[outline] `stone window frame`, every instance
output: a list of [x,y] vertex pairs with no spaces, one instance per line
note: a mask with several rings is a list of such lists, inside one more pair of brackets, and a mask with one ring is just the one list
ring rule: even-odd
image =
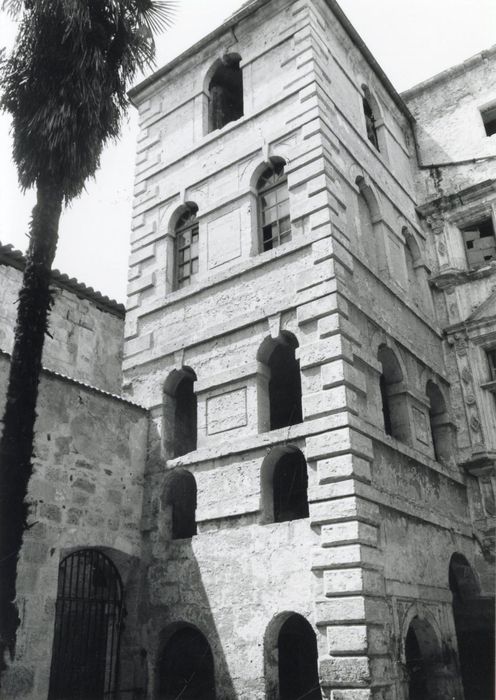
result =
[[[203,98],[203,135],[206,136],[213,133],[221,131],[225,126],[241,119],[245,116],[245,99],[244,78],[242,65],[243,61],[241,55],[236,52],[226,52],[212,62],[205,75],[202,94]],[[213,126],[212,107],[211,83],[217,71],[224,66],[233,62],[237,63],[241,76],[241,101],[242,103],[241,114],[226,121],[220,126]]]
[[[269,158],[266,166],[258,176],[256,181],[257,211],[257,220],[258,250],[260,254],[281,246],[292,239],[292,233],[290,209],[290,198],[287,174],[285,170],[287,163],[283,158],[276,156]],[[287,215],[280,218],[278,216],[271,224],[276,224],[277,231],[275,236],[266,241],[264,239],[264,214],[267,209],[270,209],[276,206],[278,210],[280,206],[287,203]],[[265,205],[263,201],[265,194],[273,193],[282,192],[286,196],[280,201],[276,199],[276,203],[270,206]],[[280,222],[288,218],[289,229],[280,231]],[[272,243],[271,247],[264,247],[270,241]],[[275,177],[274,181],[271,183],[269,178]],[[272,175],[268,177],[269,170],[272,170]]]
[[[490,200],[480,201],[468,207],[463,211],[447,216],[446,223],[457,229],[461,248],[464,253],[464,268],[468,271],[483,267],[491,262],[490,260],[477,266],[470,266],[466,253],[466,248],[463,236],[462,229],[468,228],[486,218],[491,218],[496,233],[496,198]],[[453,261],[455,267],[457,267],[456,261]]]
[[[173,459],[198,450],[198,402],[197,393],[194,386],[197,379],[197,375],[191,367],[184,365],[179,369],[173,369],[168,375],[163,385],[162,406],[162,437],[161,441],[163,454],[166,459]],[[192,382],[193,394],[196,400],[196,424],[193,429],[196,437],[194,449],[189,450],[181,454],[177,454],[176,446],[177,427],[176,423],[177,401],[177,392],[182,382],[187,381]]]
[[[271,449],[263,461],[260,472],[260,508],[261,516],[260,521],[262,524],[290,522],[307,518],[309,518],[308,463],[303,452],[295,445],[280,445]],[[301,514],[296,517],[291,518],[285,517],[282,519],[276,518],[275,499],[274,478],[277,469],[281,461],[293,454],[305,467],[305,475],[306,479],[305,488],[306,514]]]
[[[174,277],[174,289],[179,290],[191,285],[193,278],[197,276],[199,272],[199,224],[197,216],[198,211],[198,207],[189,205],[177,219],[174,229],[175,234]],[[182,269],[189,265],[189,274],[181,274]],[[180,241],[185,239],[188,235],[189,240],[184,240],[183,246]],[[183,258],[181,262],[180,258],[181,254]],[[193,268],[196,262],[196,269]]]
[[[371,267],[375,273],[389,280],[391,276],[388,264],[388,257],[386,253],[385,224],[379,203],[379,199],[369,178],[362,172],[355,177],[355,190],[358,197],[362,197],[368,208],[370,215],[370,222],[372,227],[374,239],[373,244],[375,254],[373,263]],[[368,248],[365,244],[364,251],[367,255]],[[359,216],[359,222],[361,227],[361,219]]]
[[[282,329],[276,337],[270,335],[264,338],[258,349],[256,358],[260,369],[257,374],[258,408],[258,427],[260,433],[287,428],[304,423],[301,380],[301,368],[299,364],[299,343],[297,337],[290,331]],[[271,392],[272,373],[271,368],[271,359],[278,346],[291,348],[294,353],[295,388],[296,393],[293,397],[299,400],[295,420],[278,427],[271,427],[274,421],[271,408],[273,408],[274,398]],[[300,374],[296,378],[296,370]],[[295,386],[299,379],[299,387]]]
[[[362,130],[367,141],[378,155],[387,161],[388,160],[387,133],[387,129],[382,108],[375,94],[366,83],[362,83],[360,92],[361,96]],[[366,104],[372,112],[372,126],[366,113]],[[372,127],[375,138],[369,133]]]
[[[484,136],[487,138],[489,138],[496,135],[496,99],[491,102],[486,104],[479,107],[479,112],[483,128]],[[490,133],[487,133],[489,129]]]
[[[161,516],[166,522],[160,524],[160,530],[165,530],[166,536],[172,540],[188,540],[197,535],[196,511],[197,507],[197,484],[193,473],[187,469],[175,467],[168,470],[164,481],[160,500],[161,508]],[[178,503],[179,495],[186,495],[186,503]]]

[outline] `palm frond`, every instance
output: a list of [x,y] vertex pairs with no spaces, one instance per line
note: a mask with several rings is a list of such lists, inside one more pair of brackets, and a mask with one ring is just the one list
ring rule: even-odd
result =
[[137,71],[153,62],[155,51],[153,32],[169,26],[173,15],[174,0],[23,0],[3,0],[23,6],[16,45],[11,56],[0,65],[0,107],[13,114],[14,154],[21,185],[25,190],[47,175],[61,186],[68,200],[80,193],[87,178],[93,175],[99,164],[102,149],[107,140],[117,138],[123,113],[128,104],[127,89]]

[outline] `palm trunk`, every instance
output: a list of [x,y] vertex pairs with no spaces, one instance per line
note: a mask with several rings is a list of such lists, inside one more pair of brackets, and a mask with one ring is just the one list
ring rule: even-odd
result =
[[44,340],[52,300],[50,291],[51,269],[57,245],[59,220],[62,206],[61,190],[52,184],[38,183],[36,204],[33,210],[30,226],[30,241],[18,304],[18,311],[3,421],[3,431],[0,443],[0,676],[7,666],[5,653],[8,649],[12,659],[14,654],[16,635],[19,619],[15,602],[17,563],[27,523],[28,507],[25,499],[33,469],[32,460],[36,405]]

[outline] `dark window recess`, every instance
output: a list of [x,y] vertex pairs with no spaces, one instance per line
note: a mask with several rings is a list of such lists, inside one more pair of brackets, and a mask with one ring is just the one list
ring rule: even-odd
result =
[[301,616],[294,614],[282,625],[278,639],[279,679],[279,700],[321,700],[322,696],[319,683],[317,655],[317,644],[315,634],[309,623]]
[[384,424],[384,430],[387,435],[392,435],[392,430],[391,417],[389,405],[389,401],[387,391],[387,387],[386,380],[383,374],[381,374],[380,379],[380,389],[382,404],[382,409]]
[[221,128],[230,122],[238,119],[243,116],[243,91],[242,72],[239,64],[241,59],[236,56],[225,56],[211,79],[209,86],[210,100],[209,131],[213,131],[217,129]]
[[380,151],[377,132],[376,125],[376,120],[370,103],[365,96],[363,99],[363,109],[365,117],[366,125],[366,131],[368,140],[372,143],[377,150]]
[[491,136],[496,134],[496,105],[491,107],[480,111],[485,130],[487,136]]
[[179,219],[176,225],[176,288],[182,288],[190,284],[194,276],[198,273],[199,265],[199,255],[198,251],[199,235],[199,229],[196,214],[197,209],[188,208]]
[[483,700],[495,697],[495,671],[494,667],[495,651],[495,622],[494,599],[489,596],[482,596],[479,584],[469,563],[461,553],[454,553],[451,558],[449,572],[449,586],[453,596],[453,613],[465,700]]
[[172,511],[172,526],[171,539],[181,539],[190,538],[197,534],[196,519],[197,489],[194,476],[189,472],[185,470],[179,470],[168,478],[171,480],[166,488],[165,499],[165,504],[170,506]]
[[196,377],[186,373],[178,385],[175,394],[175,407],[174,426],[175,428],[173,457],[179,457],[195,450],[197,446],[197,400],[193,385]]
[[483,265],[486,262],[496,259],[496,240],[493,222],[491,217],[487,217],[479,222],[463,228],[461,230],[467,253],[467,260],[470,267],[475,267]]
[[427,686],[425,662],[423,658],[418,640],[413,628],[409,627],[405,642],[405,651],[406,663],[409,674],[409,700],[426,700],[431,697],[428,693]]
[[491,349],[486,351],[487,358],[488,360],[490,381],[496,381],[496,348]]
[[308,479],[306,461],[301,453],[296,451],[285,454],[277,463],[274,469],[273,483],[274,522],[284,522],[308,517],[309,513],[308,507],[307,488]]
[[183,700],[215,700],[215,682],[213,656],[208,642],[199,630],[191,627],[185,627],[175,632],[166,643],[158,662],[157,675],[157,700],[175,700],[179,698]]
[[286,176],[283,163],[278,163],[266,169],[259,179],[257,187],[259,195],[259,206],[262,235],[262,251],[270,250],[291,239],[291,226],[289,212],[289,196]]
[[300,423],[302,422],[301,383],[299,362],[295,357],[295,349],[290,344],[277,343],[267,364],[270,370],[269,390],[270,412],[270,430]]
[[96,549],[78,550],[64,558],[59,567],[58,587],[49,692],[49,700],[103,700],[114,695],[118,686],[119,644],[123,613],[122,598],[122,584],[118,571],[110,559]]

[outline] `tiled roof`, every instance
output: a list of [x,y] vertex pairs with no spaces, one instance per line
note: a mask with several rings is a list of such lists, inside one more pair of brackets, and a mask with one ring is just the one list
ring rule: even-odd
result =
[[[79,297],[85,298],[104,310],[117,316],[124,317],[125,311],[125,306],[117,302],[104,295],[74,278],[72,278],[56,269],[52,269],[52,280],[55,285],[74,293]],[[0,264],[8,265],[16,268],[20,270],[24,270],[25,260],[25,256],[11,245],[4,245],[0,243]]]

